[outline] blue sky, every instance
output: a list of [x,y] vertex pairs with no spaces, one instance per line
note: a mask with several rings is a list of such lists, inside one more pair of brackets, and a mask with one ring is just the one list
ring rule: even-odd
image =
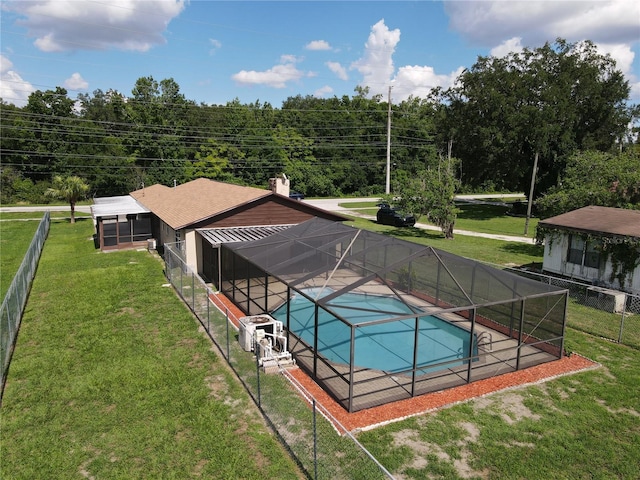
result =
[[30,92],[64,86],[72,99],[79,93],[113,89],[129,95],[139,77],[174,78],[187,99],[210,104],[224,104],[237,98],[243,103],[268,102],[278,109],[286,98],[296,95],[326,97],[352,95],[357,86],[368,87],[371,93],[386,96],[391,84],[394,103],[413,95],[424,97],[434,86],[449,87],[463,68],[471,67],[479,55],[501,55],[527,47],[534,48],[561,37],[571,41],[590,39],[604,52],[611,54],[632,86],[632,102],[640,104],[640,4],[637,0],[543,1],[379,1],[327,2],[295,1],[274,2],[171,0],[1,0],[0,96],[6,101],[22,107]]

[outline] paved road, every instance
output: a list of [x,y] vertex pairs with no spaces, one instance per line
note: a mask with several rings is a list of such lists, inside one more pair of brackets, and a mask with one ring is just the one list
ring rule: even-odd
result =
[[[367,198],[355,198],[343,199],[339,198],[331,199],[308,199],[302,200],[310,205],[330,211],[370,219],[375,219],[375,216],[362,214],[344,206],[345,204],[359,202],[374,202],[381,199],[378,197],[369,197]],[[492,234],[468,231],[459,229],[454,229],[454,235],[461,235],[481,237],[506,241],[531,244],[535,244],[535,239],[522,236],[516,236]],[[500,195],[493,194],[489,195],[462,195],[456,196],[456,199],[462,201],[481,201],[485,199],[506,198],[522,198],[522,194],[508,194]],[[439,227],[418,222],[415,226],[426,230],[441,231]]]
[[[340,206],[340,204],[363,202],[375,202],[380,201],[380,197],[363,197],[361,198],[340,198],[318,199],[307,199],[303,201],[309,204],[326,210],[338,212],[343,211],[351,211],[351,209]],[[510,199],[523,198],[523,194],[472,194],[468,195],[457,195],[454,200],[471,202],[478,201],[485,201],[489,199]]]

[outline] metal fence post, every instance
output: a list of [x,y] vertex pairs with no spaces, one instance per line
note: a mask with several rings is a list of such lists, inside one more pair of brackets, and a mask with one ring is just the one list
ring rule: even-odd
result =
[[622,338],[623,334],[625,317],[626,311],[626,306],[628,298],[628,297],[627,293],[625,295],[621,317],[619,333],[618,338],[618,343],[622,343]]
[[313,398],[313,416],[312,414],[313,422],[313,452],[314,474],[314,479],[318,479],[318,472],[317,449],[317,438],[316,417],[317,413],[316,404],[316,400],[317,399]]
[[228,308],[225,309],[226,329],[226,340],[227,358],[230,363],[230,351],[229,330],[229,312]]
[[208,290],[207,292],[207,332],[211,333],[210,322],[210,318],[211,312],[210,308],[211,300],[210,301]]
[[259,362],[259,358],[258,351],[256,351],[256,365],[257,385],[257,393],[258,407],[261,408],[261,403],[260,384],[260,375]]
[[191,281],[192,295],[192,308],[194,312],[196,311],[196,307],[195,290],[195,273],[192,272],[191,276],[192,282]]

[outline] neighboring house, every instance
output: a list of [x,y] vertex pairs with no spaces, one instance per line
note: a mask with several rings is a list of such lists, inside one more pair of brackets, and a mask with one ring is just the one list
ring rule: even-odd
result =
[[[242,186],[202,178],[174,187],[169,187],[158,184],[129,193],[132,201],[150,214],[151,237],[156,241],[160,252],[164,244],[179,242],[186,262],[206,279],[217,283],[218,259],[217,251],[220,243],[252,239],[270,234],[274,229],[279,229],[317,217],[335,221],[345,221],[344,217],[289,198],[287,192],[283,195],[276,185],[282,186],[282,180],[272,182],[273,191],[269,190]],[[98,235],[106,229],[100,224],[105,222],[95,215]]]
[[640,293],[640,210],[633,210],[594,206],[589,206],[540,221],[538,226],[539,234],[543,234],[545,246],[543,264],[544,271],[584,281],[598,286],[627,291],[631,293]]

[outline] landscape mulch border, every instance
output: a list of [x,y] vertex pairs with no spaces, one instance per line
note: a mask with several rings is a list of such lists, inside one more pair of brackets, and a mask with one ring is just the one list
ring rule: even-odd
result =
[[597,363],[575,353],[561,359],[514,372],[508,373],[456,387],[378,406],[352,413],[348,412],[300,369],[293,370],[289,372],[347,431],[367,430],[385,424],[450,406],[479,397],[501,391],[534,384],[568,374],[599,367]]
[[[447,407],[479,397],[502,391],[535,384],[565,375],[600,367],[599,364],[576,353],[572,353],[554,361],[541,364],[518,371],[507,373],[456,387],[350,413],[341,406],[301,369],[297,368],[287,372],[308,391],[310,395],[340,423],[346,430],[351,432],[370,429],[388,423]],[[217,304],[222,303],[229,312],[233,323],[237,325],[234,319],[246,315],[222,294],[211,295]]]

